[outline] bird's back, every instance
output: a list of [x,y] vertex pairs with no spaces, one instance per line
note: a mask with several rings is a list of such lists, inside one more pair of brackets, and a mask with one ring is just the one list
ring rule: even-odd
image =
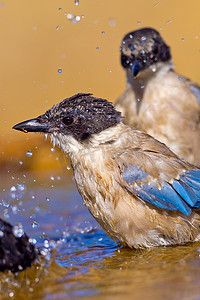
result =
[[[139,110],[137,109],[138,103],[134,85],[130,84],[127,85],[127,90],[119,98],[116,103],[116,109],[120,110],[124,118],[124,123],[137,129],[144,131],[165,144],[181,158],[183,158],[191,163],[200,165],[200,156],[199,152],[200,146],[200,108],[197,96],[199,91],[198,87],[190,81],[172,71],[160,72],[149,80],[144,87],[143,97],[139,102]],[[195,88],[196,93],[193,92]]]

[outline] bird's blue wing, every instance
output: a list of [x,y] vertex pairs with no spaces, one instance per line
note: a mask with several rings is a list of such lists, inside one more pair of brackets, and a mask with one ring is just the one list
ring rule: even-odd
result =
[[199,87],[194,85],[190,85],[190,89],[196,97],[200,105],[200,88]]
[[173,179],[169,181],[171,182],[163,181],[159,188],[155,180],[147,173],[142,170],[141,168],[136,165],[131,165],[125,168],[121,174],[124,179],[129,185],[137,194],[140,198],[150,203],[151,204],[163,209],[175,211],[177,210],[181,212],[186,215],[190,215],[192,207],[200,207],[200,170],[189,170],[180,172],[179,179]]

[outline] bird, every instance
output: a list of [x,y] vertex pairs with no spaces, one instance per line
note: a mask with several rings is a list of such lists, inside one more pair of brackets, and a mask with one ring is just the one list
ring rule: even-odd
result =
[[29,239],[25,232],[23,231],[22,227],[17,225],[13,226],[4,220],[0,219],[0,271],[3,272],[9,270],[14,273],[24,270],[31,266],[34,261],[39,257],[39,251],[34,245],[30,243]]
[[121,113],[106,99],[98,98],[86,93],[79,93],[62,101],[38,117],[15,124],[13,129],[25,132],[39,132],[49,136],[54,146],[59,146],[70,159],[76,184],[84,204],[109,237],[120,245],[127,246],[133,249],[139,249],[160,246],[178,245],[200,240],[200,169],[193,165],[181,159],[164,144],[144,132],[137,130],[123,123]]
[[129,33],[124,36],[121,45],[121,64],[126,73],[127,82],[125,92],[116,100],[115,104],[117,110],[121,111],[124,118],[124,123],[139,130],[144,131],[165,144],[176,154],[180,157],[193,164],[200,166],[200,86],[183,76],[175,72],[170,49],[161,36],[158,31],[152,28],[143,28]]

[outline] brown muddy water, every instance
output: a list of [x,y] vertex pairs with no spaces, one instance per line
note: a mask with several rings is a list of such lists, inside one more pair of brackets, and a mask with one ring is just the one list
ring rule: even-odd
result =
[[10,181],[1,178],[0,205],[0,212],[4,219],[14,224],[18,222],[22,223],[25,230],[37,247],[41,249],[42,256],[30,269],[14,274],[8,273],[0,274],[1,289],[0,294],[0,299],[130,299],[200,299],[200,243],[195,243],[174,247],[163,247],[145,250],[132,250],[118,246],[109,238],[105,234],[83,205],[82,200],[71,177],[71,174],[60,174],[52,172],[41,179],[37,173],[32,177],[29,173],[13,174]]

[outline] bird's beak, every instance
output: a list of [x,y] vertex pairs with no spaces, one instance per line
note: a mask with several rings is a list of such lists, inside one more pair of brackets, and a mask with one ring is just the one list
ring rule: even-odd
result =
[[14,129],[25,132],[41,132],[45,133],[49,132],[49,128],[50,128],[48,123],[40,122],[42,121],[38,118],[34,118],[36,119],[32,119],[16,124],[17,125],[13,126],[13,130]]
[[136,77],[139,72],[142,68],[138,61],[136,60],[135,59],[134,65],[132,67],[133,76]]

